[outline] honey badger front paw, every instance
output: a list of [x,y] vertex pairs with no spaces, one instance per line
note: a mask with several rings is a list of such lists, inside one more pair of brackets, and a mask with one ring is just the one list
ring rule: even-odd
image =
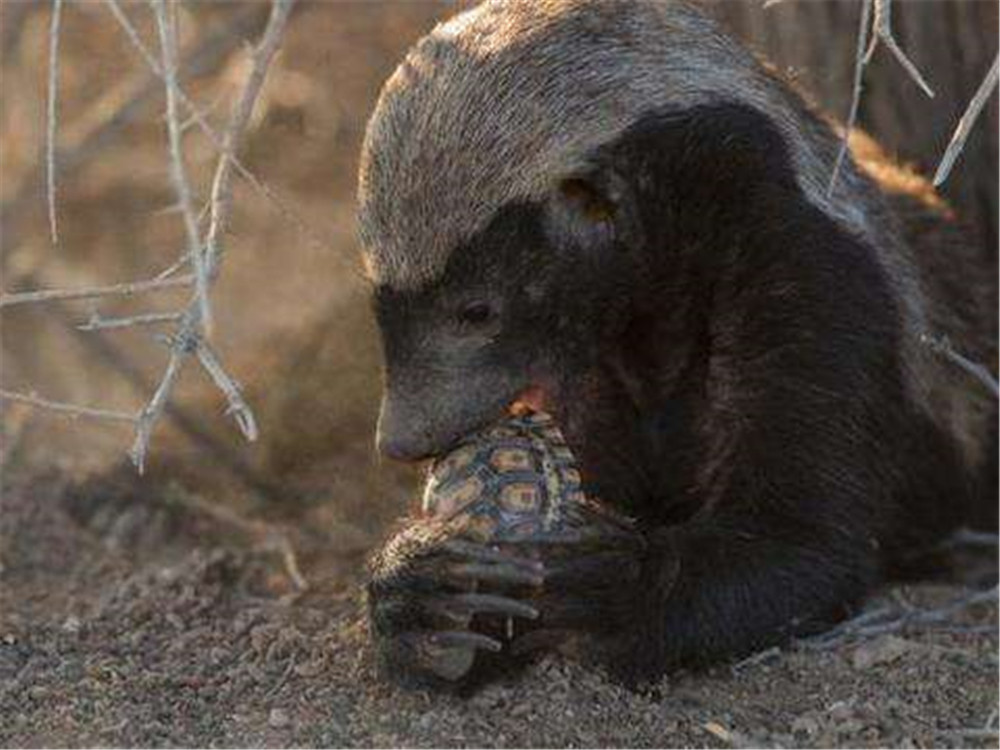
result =
[[538,612],[538,617],[518,633],[512,644],[511,653],[520,654],[541,649],[562,649],[581,643],[593,657],[602,658],[591,650],[596,644],[610,644],[630,634],[636,627],[635,618],[642,608],[643,590],[641,584],[644,544],[639,535],[629,538],[608,539],[599,544],[585,545],[541,544],[534,547],[533,557],[542,561],[544,582],[529,602]]
[[495,623],[537,619],[539,612],[525,597],[543,584],[542,564],[471,541],[436,538],[433,526],[419,522],[394,539],[373,558],[367,591],[370,626],[382,670],[391,678],[401,682],[429,683],[458,681],[470,671],[479,653],[498,653],[505,648],[504,630]]

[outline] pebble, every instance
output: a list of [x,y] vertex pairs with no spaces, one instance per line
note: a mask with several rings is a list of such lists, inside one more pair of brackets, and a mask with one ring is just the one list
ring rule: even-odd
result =
[[793,733],[800,733],[811,737],[817,734],[819,730],[819,722],[814,718],[808,715],[804,715],[795,718],[791,724],[791,729]]
[[710,734],[711,734],[723,742],[730,742],[732,738],[731,733],[724,727],[718,723],[713,721],[703,724],[703,728]]
[[509,715],[516,718],[522,716],[523,716],[531,712],[533,706],[529,703],[519,703],[512,707]]
[[837,701],[828,707],[827,712],[831,720],[839,722],[848,720],[853,717],[854,713],[853,707],[845,701]]
[[269,714],[268,721],[269,726],[276,729],[287,727],[290,723],[290,718],[285,710],[280,708],[272,708]]
[[914,643],[898,636],[889,635],[862,645],[855,649],[851,657],[852,666],[856,669],[863,670],[876,665],[890,663],[914,649]]
[[62,624],[62,630],[69,634],[76,635],[81,631],[82,624],[79,618],[74,615],[70,615]]

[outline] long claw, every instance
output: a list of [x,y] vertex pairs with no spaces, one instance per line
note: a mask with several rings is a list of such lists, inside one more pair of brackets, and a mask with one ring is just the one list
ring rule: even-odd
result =
[[489,594],[468,593],[445,597],[434,600],[432,606],[447,613],[458,612],[463,614],[494,613],[531,619],[536,619],[540,616],[538,610],[529,605],[511,598]]
[[427,640],[431,645],[448,648],[464,648],[481,649],[496,652],[502,651],[502,644],[497,640],[477,633],[464,631],[437,631],[426,634]]
[[459,540],[447,540],[441,546],[447,551],[453,554],[482,562],[503,563],[514,565],[529,571],[541,572],[543,567],[541,562],[520,557],[480,545]]
[[505,563],[486,564],[478,563],[462,563],[449,566],[449,572],[455,577],[463,579],[471,579],[485,582],[507,584],[520,584],[534,586],[540,586],[546,581],[540,567],[535,571],[526,569],[522,567]]

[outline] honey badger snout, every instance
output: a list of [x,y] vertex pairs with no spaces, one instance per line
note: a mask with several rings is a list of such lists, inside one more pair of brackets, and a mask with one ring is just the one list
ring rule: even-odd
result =
[[517,389],[490,377],[489,373],[468,373],[466,377],[445,377],[430,374],[407,379],[390,378],[385,386],[377,426],[376,443],[379,453],[394,460],[417,461],[442,454],[464,436],[478,430],[502,416],[507,406],[516,397]]

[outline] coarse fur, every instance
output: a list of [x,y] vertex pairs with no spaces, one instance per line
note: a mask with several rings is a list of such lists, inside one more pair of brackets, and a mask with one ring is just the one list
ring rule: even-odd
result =
[[[946,337],[959,353],[996,367],[996,271],[922,179],[890,165],[871,143],[858,140],[832,195],[826,193],[839,138],[835,130],[698,9],[682,2],[548,0],[541,2],[488,2],[439,27],[416,46],[387,84],[369,125],[360,174],[360,227],[385,347],[387,383],[378,439],[384,453],[411,460],[444,452],[459,436],[490,422],[527,388],[543,393],[580,460],[587,491],[635,516],[645,537],[632,580],[621,579],[622,562],[581,561],[578,573],[548,580],[540,609],[543,627],[596,630],[610,666],[632,680],[739,655],[829,626],[852,611],[880,579],[916,568],[920,555],[943,534],[972,519],[996,526],[996,403],[974,380],[923,343],[923,336]],[[385,639],[420,626],[387,618],[378,603],[413,561],[382,556],[370,588],[376,631]]]

